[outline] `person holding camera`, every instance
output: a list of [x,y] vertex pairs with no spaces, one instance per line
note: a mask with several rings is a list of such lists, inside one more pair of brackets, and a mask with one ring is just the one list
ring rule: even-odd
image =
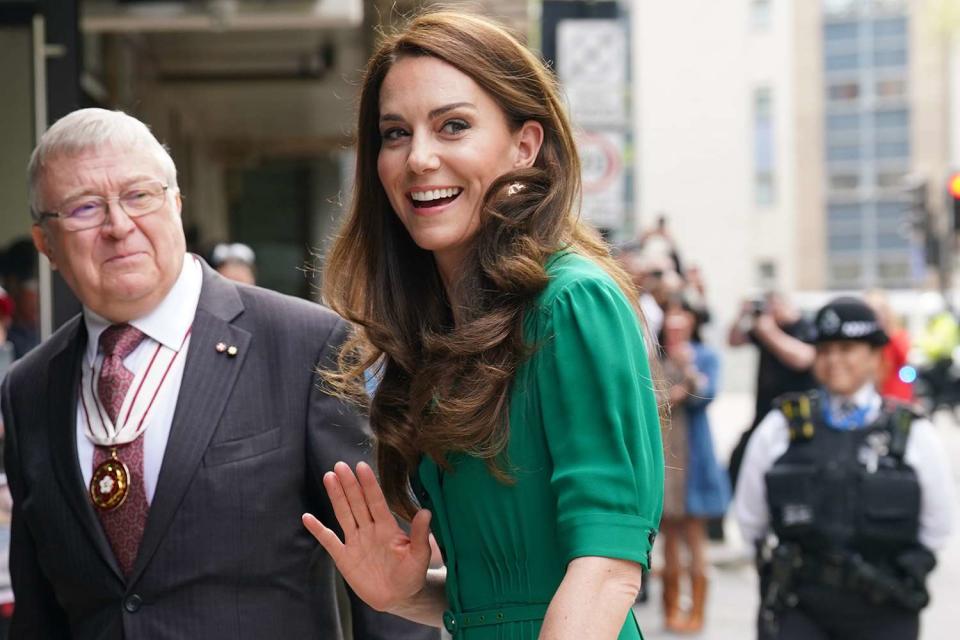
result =
[[919,634],[919,612],[930,602],[925,580],[936,564],[935,553],[951,535],[955,498],[948,460],[933,424],[906,404],[880,395],[875,384],[883,347],[890,341],[872,309],[859,298],[841,296],[817,312],[813,371],[821,386],[811,391],[784,394],[761,422],[747,447],[733,506],[743,537],[757,546],[761,591],[758,637],[762,640],[915,640]]
[[750,426],[742,435],[731,455],[729,466],[731,484],[735,488],[741,461],[749,439],[759,423],[770,410],[775,399],[783,393],[805,391],[816,386],[811,371],[816,351],[809,342],[814,332],[814,326],[782,294],[770,292],[761,297],[744,301],[739,316],[730,329],[728,336],[728,344],[733,347],[751,344],[757,347],[759,354],[756,384],[755,413]]

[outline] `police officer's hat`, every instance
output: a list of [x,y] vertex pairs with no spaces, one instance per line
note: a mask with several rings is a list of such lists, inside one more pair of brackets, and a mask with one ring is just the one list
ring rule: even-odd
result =
[[817,312],[815,319],[815,331],[812,343],[817,344],[830,341],[862,341],[874,346],[884,346],[890,339],[881,327],[873,310],[863,301],[854,297],[839,297],[829,302]]

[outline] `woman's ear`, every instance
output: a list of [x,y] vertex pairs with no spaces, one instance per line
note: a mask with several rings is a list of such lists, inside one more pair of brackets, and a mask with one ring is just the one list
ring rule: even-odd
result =
[[529,168],[535,163],[542,145],[544,137],[544,131],[542,125],[538,122],[534,120],[527,120],[519,129],[515,134],[516,144],[516,155],[514,168]]

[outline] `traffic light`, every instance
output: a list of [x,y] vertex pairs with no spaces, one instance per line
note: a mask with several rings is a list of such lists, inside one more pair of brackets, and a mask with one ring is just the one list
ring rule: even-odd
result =
[[956,171],[950,176],[948,184],[948,211],[952,212],[954,227],[954,231],[960,231],[960,171]]

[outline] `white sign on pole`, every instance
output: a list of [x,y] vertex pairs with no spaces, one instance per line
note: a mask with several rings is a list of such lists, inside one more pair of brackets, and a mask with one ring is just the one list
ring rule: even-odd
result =
[[625,126],[627,122],[626,101],[628,47],[625,26],[620,20],[586,19],[582,20],[564,20],[559,23],[557,35],[557,68],[558,76],[568,96],[573,119],[582,126]]
[[604,132],[594,131],[581,133],[577,139],[582,165],[582,178],[583,196],[582,213],[584,218],[598,228],[619,229],[623,225],[626,213],[625,193],[626,189],[626,173],[623,160],[626,144],[626,136],[620,132]]

